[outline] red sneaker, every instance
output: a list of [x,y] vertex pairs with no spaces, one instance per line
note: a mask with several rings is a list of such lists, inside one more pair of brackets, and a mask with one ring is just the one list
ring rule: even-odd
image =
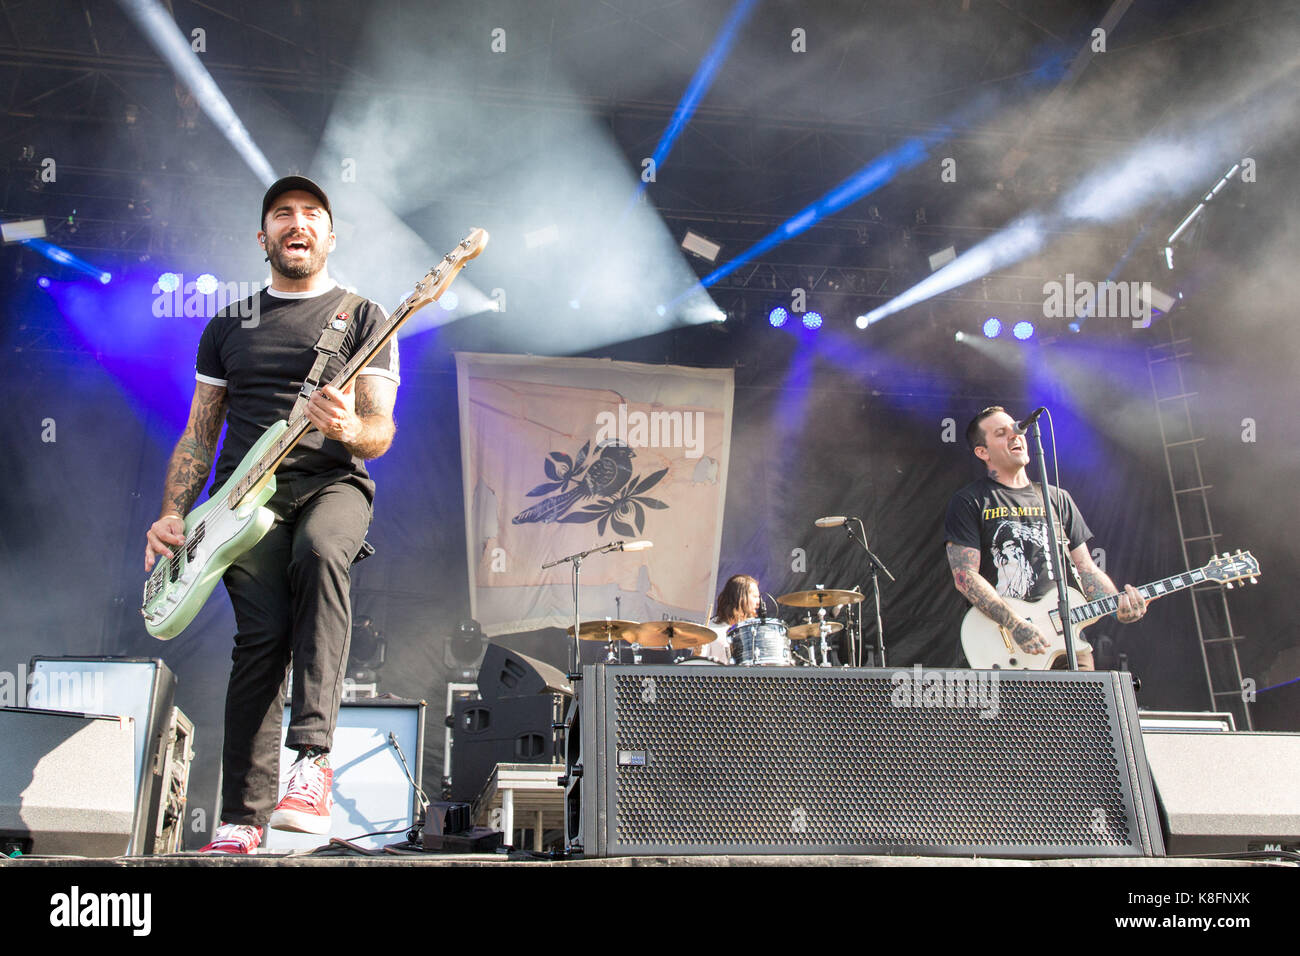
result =
[[220,824],[212,841],[199,851],[205,853],[250,854],[259,846],[263,830],[257,826],[233,824]]
[[325,754],[314,757],[301,757],[291,768],[288,789],[270,817],[270,827],[275,829],[324,835],[331,829],[332,795],[332,772]]

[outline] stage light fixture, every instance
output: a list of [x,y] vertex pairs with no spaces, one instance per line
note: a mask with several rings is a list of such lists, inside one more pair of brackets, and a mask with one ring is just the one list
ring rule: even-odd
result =
[[1013,334],[1015,338],[1021,341],[1026,341],[1032,337],[1035,332],[1035,328],[1032,323],[1026,320],[1021,320],[1014,325],[1013,330]]
[[444,311],[451,312],[455,311],[459,305],[459,297],[455,292],[449,290],[442,295],[438,301],[439,305]]
[[1003,326],[999,318],[995,317],[990,317],[983,323],[983,333],[985,337],[990,339],[997,338],[1003,330]]
[[49,289],[52,283],[50,277],[42,275],[38,277],[37,282],[38,286],[43,289]]
[[198,292],[203,295],[209,295],[215,292],[218,287],[218,281],[213,274],[205,273],[198,276],[195,282],[195,287]]
[[161,292],[168,293],[175,292],[180,285],[180,277],[177,273],[169,272],[165,272],[159,275],[157,282],[158,287]]
[[714,242],[688,229],[681,243],[681,248],[711,263],[715,261],[722,247],[719,243]]
[[823,318],[821,314],[815,311],[812,311],[804,313],[802,321],[805,328],[811,330],[816,330],[821,328],[823,324]]
[[780,328],[784,326],[788,319],[788,311],[784,308],[779,306],[770,310],[768,318],[769,324],[775,328]]
[[858,329],[866,329],[869,324],[869,319],[867,314],[863,314],[856,317],[855,324]]
[[949,246],[929,256],[929,261],[930,271],[934,272],[956,259],[955,246]]
[[5,243],[23,242],[32,239],[43,238],[47,235],[43,218],[12,221],[0,224],[0,235]]
[[105,271],[99,274],[98,279],[100,283],[106,285],[110,283],[113,275],[109,272]]

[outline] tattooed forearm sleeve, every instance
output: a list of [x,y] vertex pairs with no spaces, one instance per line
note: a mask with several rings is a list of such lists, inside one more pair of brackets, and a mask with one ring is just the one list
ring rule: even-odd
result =
[[211,471],[226,405],[226,393],[225,388],[198,382],[192,404],[189,421],[173,452],[169,462],[160,516],[171,514],[183,516],[189,511],[207,483]]
[[954,585],[972,604],[993,621],[1006,628],[1019,645],[1026,647],[1042,640],[1037,630],[1027,621],[1019,617],[1002,599],[995,589],[979,572],[980,555],[977,549],[961,546],[948,542],[946,545],[948,560],[953,573]]
[[1118,593],[1118,589],[1107,575],[1098,568],[1095,563],[1090,560],[1082,563],[1076,562],[1076,566],[1083,591],[1089,600],[1094,600],[1102,596]]
[[393,412],[397,384],[391,380],[376,376],[361,376],[356,380],[355,399],[355,413],[362,421],[363,431],[355,441],[343,445],[350,453],[365,460],[377,458],[383,455],[390,447],[395,434]]

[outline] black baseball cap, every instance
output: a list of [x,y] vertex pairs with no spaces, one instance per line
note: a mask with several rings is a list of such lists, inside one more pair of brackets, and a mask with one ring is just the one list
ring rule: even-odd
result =
[[275,199],[284,193],[289,191],[300,190],[305,191],[317,197],[321,202],[332,223],[332,212],[329,200],[322,188],[313,181],[303,176],[291,175],[279,179],[268,188],[263,199],[259,228],[264,228],[265,218]]

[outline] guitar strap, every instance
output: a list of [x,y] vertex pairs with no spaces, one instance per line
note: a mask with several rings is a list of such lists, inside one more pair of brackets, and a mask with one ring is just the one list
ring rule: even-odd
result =
[[310,397],[319,386],[320,379],[330,359],[339,353],[348,329],[364,299],[354,293],[345,292],[334,315],[324,327],[314,347],[317,357],[302,386],[289,416],[289,424],[294,424],[303,414]]

